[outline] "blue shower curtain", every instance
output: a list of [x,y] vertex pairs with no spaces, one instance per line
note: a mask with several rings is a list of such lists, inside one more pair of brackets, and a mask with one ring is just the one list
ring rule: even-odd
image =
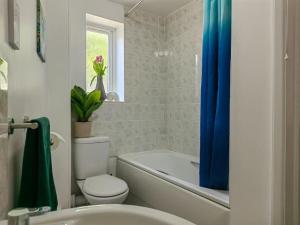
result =
[[229,121],[230,99],[230,70],[231,48],[231,0],[204,0],[204,25],[203,38],[202,73],[201,108],[201,127],[200,150],[200,186],[210,188],[228,190],[229,170]]

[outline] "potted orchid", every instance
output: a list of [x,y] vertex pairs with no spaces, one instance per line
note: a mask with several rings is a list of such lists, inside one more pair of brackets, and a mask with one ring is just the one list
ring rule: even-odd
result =
[[107,69],[107,66],[105,66],[104,61],[104,59],[102,55],[98,55],[100,56],[96,56],[95,60],[93,62],[93,68],[96,74],[92,79],[90,84],[91,86],[96,79],[97,81],[96,90],[99,90],[101,93],[101,100],[103,101],[107,98],[105,90],[103,83],[103,78]]

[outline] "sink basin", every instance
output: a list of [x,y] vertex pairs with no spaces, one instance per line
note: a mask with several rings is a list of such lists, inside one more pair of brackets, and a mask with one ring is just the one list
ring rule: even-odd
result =
[[[135,206],[121,205],[101,205],[97,206],[92,206],[70,209],[54,212],[49,213],[45,215],[31,218],[30,225],[196,225],[192,223],[179,217],[156,210],[151,209],[142,207]],[[0,225],[5,225],[8,223],[5,221],[0,223]]]

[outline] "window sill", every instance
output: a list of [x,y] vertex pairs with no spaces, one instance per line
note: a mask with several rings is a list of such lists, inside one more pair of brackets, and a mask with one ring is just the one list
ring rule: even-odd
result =
[[118,101],[114,100],[106,100],[103,102],[111,104],[116,103],[116,104],[119,103],[125,103],[125,101],[117,100]]

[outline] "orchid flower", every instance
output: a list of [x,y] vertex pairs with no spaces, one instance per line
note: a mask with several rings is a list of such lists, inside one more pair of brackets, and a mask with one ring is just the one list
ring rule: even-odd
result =
[[99,76],[104,76],[107,68],[108,67],[104,65],[104,57],[101,55],[98,56],[97,55],[93,62],[93,68],[96,73],[96,74],[92,79],[90,85],[91,86],[96,78]]

